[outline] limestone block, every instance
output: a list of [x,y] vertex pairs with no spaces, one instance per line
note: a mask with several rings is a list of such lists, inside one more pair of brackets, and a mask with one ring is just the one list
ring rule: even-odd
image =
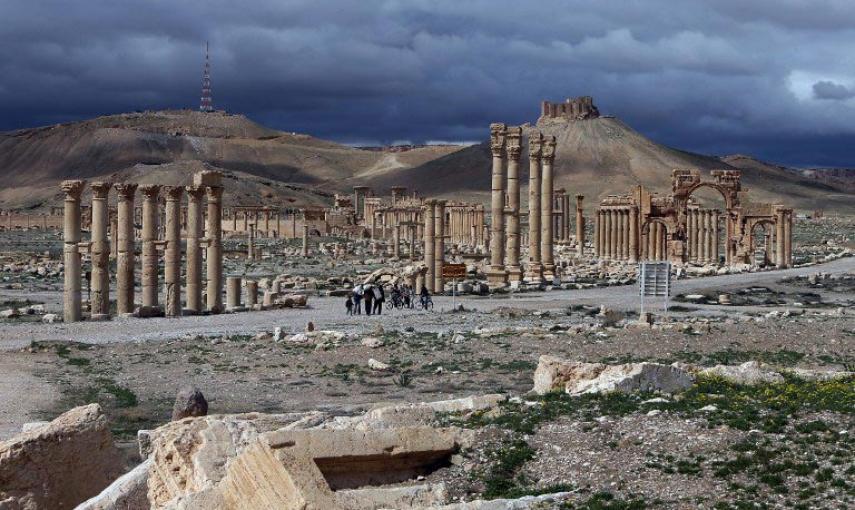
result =
[[61,415],[47,425],[16,436],[0,443],[0,507],[19,509],[69,509],[99,493],[123,472],[123,458],[121,453],[114,445],[105,417],[96,403],[75,408]]
[[652,363],[634,363],[618,365],[609,365],[568,361],[563,361],[550,356],[541,356],[534,378],[535,384],[534,391],[540,394],[562,388],[570,395],[616,392],[629,393],[635,391],[654,391],[672,393],[687,389],[693,384],[695,378],[688,372],[675,366]]

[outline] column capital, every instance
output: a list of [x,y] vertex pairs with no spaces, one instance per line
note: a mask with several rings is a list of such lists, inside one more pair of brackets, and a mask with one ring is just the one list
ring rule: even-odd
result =
[[519,161],[521,153],[521,146],[522,130],[519,126],[507,128],[506,135],[506,141],[505,150],[510,160]]
[[147,185],[144,185],[139,188],[142,193],[143,193],[144,197],[148,199],[157,198],[161,189],[161,185],[151,184]]
[[[206,193],[209,200],[217,200],[221,199],[222,195],[223,195],[224,187],[220,186],[208,186],[206,189]],[[304,214],[305,216],[305,209]]]
[[62,190],[66,195],[66,198],[80,199],[81,194],[85,186],[85,181],[81,180],[65,180],[61,182],[60,186]]
[[552,164],[554,161],[556,145],[557,145],[556,138],[555,136],[545,136],[542,147],[542,160],[547,163]]
[[542,152],[542,146],[543,134],[539,132],[532,132],[529,136],[529,157],[532,163],[536,164],[539,160],[541,156]]
[[494,123],[490,125],[491,149],[493,157],[501,157],[505,146],[505,142],[507,126],[502,123]]
[[104,199],[108,197],[109,191],[112,186],[112,182],[102,181],[98,181],[91,183],[90,187],[93,191],[93,198],[98,199]]
[[128,200],[133,199],[138,187],[137,183],[117,183],[113,185],[117,191],[120,200]]
[[[201,185],[189,185],[184,187],[188,195],[188,198],[192,200],[200,200],[204,197],[205,193],[205,186]],[[237,214],[237,209],[234,213]]]
[[166,197],[167,201],[180,201],[182,197],[184,190],[184,186],[164,186],[164,190]]

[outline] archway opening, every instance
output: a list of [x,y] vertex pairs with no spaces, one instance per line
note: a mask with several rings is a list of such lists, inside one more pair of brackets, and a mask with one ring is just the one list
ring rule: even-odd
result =
[[750,248],[751,258],[751,263],[759,267],[767,267],[775,265],[774,240],[775,224],[770,221],[761,221],[754,224],[751,231],[751,244]]

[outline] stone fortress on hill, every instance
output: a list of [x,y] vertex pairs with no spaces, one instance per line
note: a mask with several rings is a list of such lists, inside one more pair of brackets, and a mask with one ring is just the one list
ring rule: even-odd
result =
[[541,115],[538,120],[538,124],[552,119],[567,120],[582,120],[596,118],[600,117],[600,112],[594,104],[592,96],[583,96],[575,98],[568,98],[562,103],[555,103],[548,101],[542,101],[541,106]]

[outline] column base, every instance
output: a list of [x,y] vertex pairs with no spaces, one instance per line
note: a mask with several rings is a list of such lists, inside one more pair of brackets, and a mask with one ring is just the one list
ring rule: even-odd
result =
[[523,274],[521,266],[510,266],[507,268],[508,276],[508,280],[511,282],[522,282],[523,278]]
[[525,276],[525,282],[529,284],[539,284],[543,283],[542,270],[541,264],[531,264],[527,269]]
[[508,273],[503,269],[499,269],[491,268],[486,271],[488,285],[491,289],[496,288],[501,288],[507,286],[508,282]]
[[550,285],[554,284],[556,273],[555,271],[556,267],[554,264],[543,264],[543,278],[546,283]]

